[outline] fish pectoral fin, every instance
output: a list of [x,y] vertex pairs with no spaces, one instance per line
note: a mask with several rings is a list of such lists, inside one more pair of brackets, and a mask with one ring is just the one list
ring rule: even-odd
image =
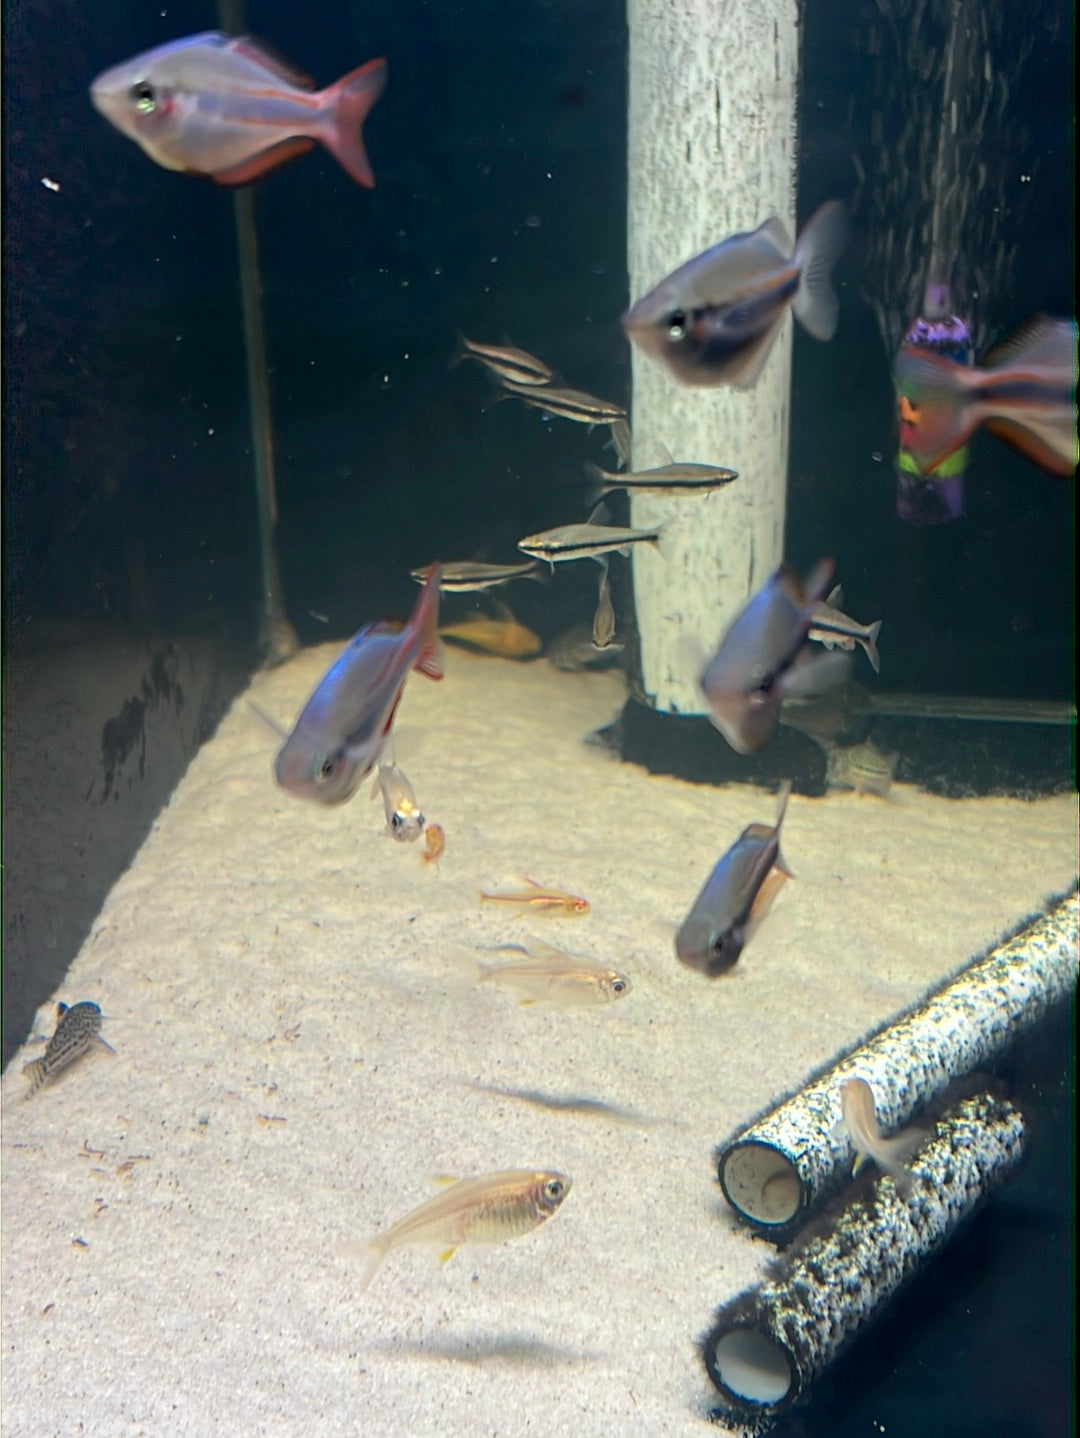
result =
[[441,1251],[438,1256],[440,1264],[444,1265],[449,1262],[457,1250],[455,1245]]
[[117,1050],[99,1034],[95,1036],[95,1043],[114,1056],[117,1054]]

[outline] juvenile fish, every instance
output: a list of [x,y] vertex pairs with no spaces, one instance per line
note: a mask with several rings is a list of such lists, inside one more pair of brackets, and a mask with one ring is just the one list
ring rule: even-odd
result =
[[658,545],[661,528],[637,529],[608,526],[602,522],[607,516],[606,506],[600,504],[585,523],[559,526],[550,530],[527,536],[518,543],[518,548],[551,564],[586,558],[593,558],[614,551],[627,556],[633,545],[644,543]]
[[403,842],[412,842],[419,838],[424,829],[426,820],[417,803],[415,794],[407,778],[395,763],[379,763],[377,771],[377,783],[372,789],[373,800],[381,793],[386,820],[387,832],[396,840]]
[[420,854],[425,863],[437,863],[445,851],[446,843],[445,831],[441,825],[432,823],[428,825],[425,832],[425,850]]
[[843,681],[849,664],[845,653],[811,654],[806,641],[815,608],[834,571],[830,560],[818,565],[803,586],[790,568],[782,565],[749,600],[730,626],[700,680],[712,721],[735,751],[744,754],[760,752],[774,731],[784,698],[820,693]]
[[535,633],[520,623],[504,605],[498,605],[498,616],[474,615],[456,623],[441,625],[439,632],[441,637],[469,648],[505,658],[523,660],[535,657],[542,649],[542,641]]
[[116,1052],[101,1036],[103,1018],[100,1006],[88,1000],[69,1007],[61,1002],[57,1004],[58,1024],[47,1045],[43,1056],[23,1065],[22,1072],[30,1084],[24,1097],[28,1098],[85,1054],[95,1043],[111,1052]]
[[577,672],[610,668],[620,665],[624,647],[621,643],[611,642],[605,649],[598,648],[593,640],[591,627],[585,623],[576,623],[553,638],[547,646],[546,657],[555,668],[565,672]]
[[106,119],[164,168],[209,178],[221,185],[242,185],[254,180],[321,142],[352,178],[365,187],[374,187],[374,178],[362,141],[361,126],[386,85],[386,60],[369,61],[324,90],[316,91],[310,78],[264,50],[255,41],[209,31],[167,43],[103,72],[91,83],[91,102]]
[[586,462],[583,468],[592,482],[589,493],[591,497],[598,498],[614,490],[625,489],[632,492],[682,496],[705,492],[725,486],[739,477],[737,471],[728,468],[693,462],[675,462],[643,471],[608,472],[592,462]]
[[433,565],[409,620],[401,629],[382,621],[363,627],[314,690],[275,761],[276,781],[291,794],[323,804],[340,804],[350,799],[386,745],[409,672],[414,667],[434,680],[442,679],[442,651],[438,636],[439,566]]
[[481,981],[512,989],[522,994],[519,1006],[544,1005],[555,1007],[586,1007],[608,1002],[624,996],[631,988],[629,979],[618,971],[595,962],[584,956],[567,953],[533,939],[528,945],[500,945],[498,951],[520,954],[521,958],[499,963],[480,963]]
[[920,1128],[909,1127],[888,1138],[882,1135],[877,1117],[873,1091],[870,1085],[860,1077],[844,1081],[840,1089],[842,1120],[856,1151],[852,1169],[853,1176],[866,1161],[873,1161],[882,1172],[891,1176],[901,1197],[910,1193],[914,1179],[907,1166],[908,1161],[927,1139],[927,1133]]
[[478,1177],[446,1181],[451,1185],[407,1214],[404,1218],[365,1244],[345,1244],[339,1251],[344,1256],[361,1256],[366,1259],[358,1280],[357,1293],[364,1293],[386,1256],[398,1247],[418,1245],[437,1247],[442,1264],[450,1259],[458,1247],[468,1243],[499,1243],[523,1236],[543,1224],[559,1208],[573,1185],[569,1176],[555,1171],[508,1170]]
[[457,348],[450,362],[450,369],[467,359],[475,359],[499,380],[528,386],[541,386],[549,384],[555,376],[555,372],[541,360],[525,351],[509,345],[503,346],[488,345],[470,340],[459,333]]
[[979,367],[970,367],[917,346],[902,345],[894,363],[894,375],[901,392],[900,439],[923,475],[931,474],[949,455],[958,450],[981,425],[1048,471],[1065,477],[1075,471],[1078,457],[1076,403],[1077,363],[1077,322],[1037,315],[989,353]]
[[889,793],[900,757],[898,753],[888,753],[880,750],[869,740],[856,745],[827,749],[827,787],[853,790],[858,794],[870,793],[884,798]]
[[713,978],[731,969],[770,906],[784,880],[792,875],[780,852],[780,831],[790,792],[790,783],[781,788],[775,825],[750,824],[718,862],[675,937],[676,954],[681,962]]
[[839,303],[828,275],[846,242],[847,224],[843,205],[832,200],[821,207],[807,223],[793,249],[783,224],[774,216],[753,231],[736,234],[682,265],[633,306],[622,320],[628,336],[642,351],[662,363],[684,385],[751,387],[757,380],[790,307],[811,336],[827,342],[835,334]]
[[876,621],[869,625],[862,625],[842,612],[840,607],[843,603],[842,587],[837,584],[824,600],[820,600],[814,605],[811,626],[808,632],[808,638],[829,648],[839,647],[851,652],[857,643],[862,647],[875,672],[880,673],[880,658],[877,648],[877,641],[881,628],[881,621]]
[[[476,561],[455,561],[440,565],[440,588],[442,592],[473,592],[485,590],[504,584],[516,579],[527,578],[547,582],[547,573],[540,562],[534,559],[526,562],[503,564],[493,564]],[[419,583],[423,583],[429,571],[429,567],[420,567],[410,571],[411,577]]]
[[526,877],[524,881],[528,888],[521,890],[514,890],[480,893],[480,898],[487,901],[507,903],[537,912],[543,912],[558,915],[583,916],[589,912],[590,906],[586,899],[555,889],[547,888]]
[[493,397],[489,404],[494,405],[511,396],[516,396],[529,406],[542,410],[551,415],[590,425],[602,424],[625,418],[627,412],[621,407],[580,390],[547,386],[524,385],[504,380],[501,393]]

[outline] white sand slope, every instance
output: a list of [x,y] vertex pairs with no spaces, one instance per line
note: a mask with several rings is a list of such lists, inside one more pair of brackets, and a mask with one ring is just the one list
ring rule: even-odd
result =
[[[327,812],[278,792],[270,778],[274,739],[241,699],[191,766],[132,867],[117,883],[57,999],[98,1001],[116,1057],[97,1051],[26,1103],[18,1056],[3,1080],[4,1430],[8,1438],[42,1434],[493,1435],[691,1435],[712,1395],[694,1346],[714,1307],[754,1279],[772,1252],[733,1227],[713,1179],[711,1146],[837,1051],[911,1001],[1076,877],[1076,800],[951,802],[898,786],[892,798],[791,799],[783,848],[795,875],[730,977],[710,982],[676,964],[672,935],[716,859],[749,821],[772,821],[775,797],[740,786],[720,791],[647,775],[580,741],[615,715],[623,697],[619,675],[569,675],[453,653],[442,685],[413,676],[402,707],[398,759],[448,846],[437,869],[382,834],[382,808],[363,794]],[[554,1167],[572,1175],[574,1190],[548,1224],[510,1245],[462,1250],[444,1269],[426,1252],[393,1252],[362,1299],[352,1289],[359,1265],[334,1250],[389,1224],[430,1195],[432,1174]],[[632,978],[628,997],[584,1012],[518,1007],[513,994],[474,982],[474,947],[532,935],[609,961]],[[582,919],[515,918],[477,893],[523,874],[589,897],[593,912]],[[326,646],[256,681],[257,702],[288,724],[337,650]],[[510,1090],[606,1102],[621,1113],[538,1106]]]

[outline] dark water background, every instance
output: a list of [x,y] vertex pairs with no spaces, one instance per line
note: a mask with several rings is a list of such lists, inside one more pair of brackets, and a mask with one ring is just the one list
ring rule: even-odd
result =
[[[47,743],[57,717],[5,710],[4,1061],[19,1045],[36,1007],[60,981],[109,885],[131,858],[186,761],[256,662],[258,565],[232,208],[227,192],[162,171],[90,109],[86,87],[100,69],[160,42],[217,25],[213,6],[23,0],[5,7],[5,273],[4,660],[7,678],[94,641],[115,641],[130,662],[97,675],[117,724],[94,745],[84,786],[57,785]],[[447,372],[456,330],[497,342],[504,335],[555,363],[575,385],[624,403],[629,399],[630,357],[617,321],[628,300],[625,266],[626,27],[618,0],[481,1],[459,5],[393,0],[297,7],[279,2],[248,5],[248,24],[323,83],[376,54],[389,57],[389,86],[364,129],[378,188],[363,192],[319,149],[259,185],[256,194],[277,445],[280,556],[290,616],[304,643],[346,636],[373,613],[403,613],[415,595],[407,570],[434,557],[511,557],[521,534],[578,516],[563,484],[606,439],[508,402],[484,413],[485,383],[470,365]],[[871,214],[856,205],[837,339],[821,347],[796,331],[787,554],[799,568],[836,554],[851,612],[886,620],[884,689],[1056,700],[1073,698],[1073,484],[1049,478],[985,435],[973,440],[964,523],[918,530],[897,521],[890,459],[894,443],[889,357],[863,293]],[[1046,2],[1014,15],[1032,51],[1011,84],[1009,121],[987,160],[1004,173],[1015,268],[983,307],[999,336],[1033,312],[1073,313],[1071,20]],[[1068,1344],[1060,1344],[1021,1426],[1000,1404],[994,1329],[980,1320],[1015,1300],[992,1285],[1000,1257],[1021,1247],[1036,1255],[1016,1281],[1041,1294],[1066,1336],[1071,1303],[1060,1227],[1015,1229],[987,1217],[978,1231],[970,1290],[948,1307],[948,1287],[925,1291],[919,1321],[934,1321],[975,1380],[962,1385],[966,1415],[945,1421],[913,1368],[890,1380],[887,1354],[864,1359],[865,1397],[890,1434],[1056,1435],[1067,1431]],[[800,111],[799,218],[827,197],[853,195],[852,152],[867,156],[876,109],[892,125],[865,42],[879,10],[859,0],[834,0],[805,7]],[[35,944],[36,875],[20,859],[12,821],[33,827],[35,811],[68,814],[79,852],[52,856],[72,880],[53,947]],[[137,771],[116,736],[178,703],[169,663],[191,654],[205,680],[182,753],[145,745]],[[519,616],[546,637],[591,613],[596,576],[567,565],[551,587],[519,586]],[[806,1433],[872,1432],[831,1413]],[[110,757],[119,774],[105,805],[98,798]],[[1057,1146],[1059,1189],[1068,1204],[1068,1160]],[[1070,1047],[1065,1034],[1057,1050],[1057,1089]]]

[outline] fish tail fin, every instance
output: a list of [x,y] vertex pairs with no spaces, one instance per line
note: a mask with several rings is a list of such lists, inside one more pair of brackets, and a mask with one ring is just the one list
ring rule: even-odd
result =
[[29,1081],[29,1086],[24,1097],[28,1098],[35,1093],[44,1084],[46,1076],[44,1063],[43,1059],[39,1058],[25,1063],[22,1068],[22,1074]]
[[816,339],[827,341],[833,337],[838,322],[839,301],[831,280],[831,271],[846,244],[848,228],[845,205],[838,201],[829,201],[822,205],[809,220],[797,240],[794,259],[801,273],[799,285],[793,303],[794,313],[807,331]]
[[996,417],[986,422],[985,429],[1049,472],[1063,476],[1073,473],[1077,465],[1077,448],[1075,420],[1069,432],[1062,432],[1063,426],[1050,424],[1041,427],[1035,419],[1030,422],[1023,422],[1018,418]]
[[376,1239],[371,1241],[349,1242],[341,1244],[335,1249],[340,1258],[362,1258],[362,1264],[354,1290],[359,1295],[366,1291],[386,1256],[388,1248],[385,1242]]
[[611,483],[608,475],[600,466],[590,461],[586,461],[583,467],[588,483],[583,497],[586,504],[595,507],[612,488],[618,487]]
[[324,139],[327,147],[349,175],[365,188],[374,188],[375,180],[363,143],[362,129],[365,119],[382,94],[387,81],[387,65],[384,57],[370,61],[343,77],[324,92],[323,102],[329,117],[329,127]]
[[468,348],[464,334],[459,330],[455,330],[455,347],[448,360],[447,365],[447,370],[453,370],[466,359],[470,357],[470,352]]
[[438,564],[433,564],[428,571],[423,590],[410,621],[419,634],[420,640],[419,650],[413,667],[432,679],[440,681],[443,677],[444,650],[438,633],[441,568]]
[[880,673],[880,657],[877,647],[877,642],[883,622],[879,620],[870,625],[864,643],[864,649],[875,673]]

